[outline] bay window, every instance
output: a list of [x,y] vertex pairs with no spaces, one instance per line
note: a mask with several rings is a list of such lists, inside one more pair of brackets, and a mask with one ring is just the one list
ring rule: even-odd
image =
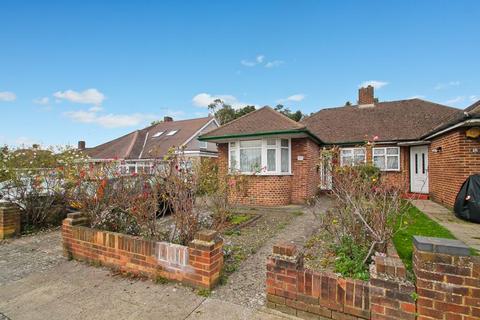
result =
[[340,149],[340,162],[341,166],[350,166],[355,165],[362,164],[366,162],[366,153],[365,148],[344,148]]
[[231,142],[229,144],[229,167],[230,171],[237,170],[242,173],[278,174],[289,174],[291,166],[290,159],[291,148],[289,139],[283,139],[267,138],[269,139],[246,140],[242,140]]
[[383,171],[400,171],[400,147],[385,147],[383,148],[373,148],[373,164]]

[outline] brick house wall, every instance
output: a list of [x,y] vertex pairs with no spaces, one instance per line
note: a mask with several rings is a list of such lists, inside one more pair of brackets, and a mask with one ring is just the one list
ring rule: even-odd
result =
[[[299,204],[304,203],[310,197],[314,195],[318,187],[320,177],[317,169],[317,165],[319,153],[319,146],[314,142],[307,138],[296,138],[291,140],[291,165],[292,175],[257,175],[247,176],[245,189],[245,194],[232,194],[236,201],[245,205],[276,206],[292,204],[292,203]],[[224,175],[228,173],[228,143],[222,143],[218,145],[218,162],[220,175]],[[303,156],[303,160],[298,159]]]
[[[480,139],[475,139],[467,138],[465,132],[466,128],[461,128],[456,130],[446,133],[433,139],[429,148],[429,189],[432,200],[450,207],[453,207],[457,193],[465,180],[471,175],[476,173],[480,173],[480,153],[474,153],[471,151],[475,148],[480,149]],[[434,153],[432,150],[442,148],[441,152]]]

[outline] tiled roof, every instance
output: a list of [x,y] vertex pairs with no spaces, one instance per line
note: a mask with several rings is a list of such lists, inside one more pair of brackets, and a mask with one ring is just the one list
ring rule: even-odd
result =
[[201,138],[209,139],[230,136],[258,134],[267,133],[286,131],[300,131],[305,130],[305,125],[302,124],[291,119],[267,106],[265,106],[230,122],[201,136]]
[[[126,135],[95,147],[86,149],[85,151],[92,159],[143,159],[160,158],[164,156],[170,147],[182,145],[190,138],[213,119],[213,117],[198,118],[186,120],[162,122],[137,131],[132,132]],[[177,133],[168,136],[168,133],[177,129]],[[155,133],[163,132],[160,136],[154,137]]]
[[327,109],[323,109],[302,121],[310,131],[325,143],[353,143],[365,141],[366,137],[378,136],[379,141],[400,141],[420,139],[425,134],[444,122],[449,118],[463,113],[462,110],[418,99],[404,100],[378,103],[370,107],[349,106]]

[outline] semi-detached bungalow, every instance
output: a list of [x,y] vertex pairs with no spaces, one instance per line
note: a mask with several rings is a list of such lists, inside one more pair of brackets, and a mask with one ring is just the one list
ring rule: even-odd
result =
[[[304,202],[321,188],[326,189],[331,188],[331,179],[327,168],[331,166],[320,161],[321,148],[339,147],[339,157],[341,165],[371,162],[380,168],[384,178],[397,185],[406,188],[405,192],[423,195],[448,206],[453,206],[455,197],[463,182],[469,175],[480,172],[480,101],[466,109],[462,110],[418,99],[383,102],[376,102],[373,86],[359,89],[358,105],[323,109],[298,123],[268,107],[264,107],[200,136],[199,140],[217,143],[220,172],[225,175],[233,170],[248,176],[247,192],[236,195],[243,204],[273,206]],[[370,148],[364,143],[368,139],[376,141]]]

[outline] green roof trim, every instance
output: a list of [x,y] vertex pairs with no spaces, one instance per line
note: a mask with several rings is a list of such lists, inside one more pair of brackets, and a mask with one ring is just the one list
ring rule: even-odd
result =
[[253,133],[239,134],[235,134],[219,136],[205,137],[199,136],[197,140],[204,141],[223,139],[227,139],[242,138],[249,137],[264,136],[284,134],[306,134],[310,137],[315,141],[321,145],[322,141],[309,131],[305,129],[301,129],[299,130],[289,130],[277,131],[261,132]]

